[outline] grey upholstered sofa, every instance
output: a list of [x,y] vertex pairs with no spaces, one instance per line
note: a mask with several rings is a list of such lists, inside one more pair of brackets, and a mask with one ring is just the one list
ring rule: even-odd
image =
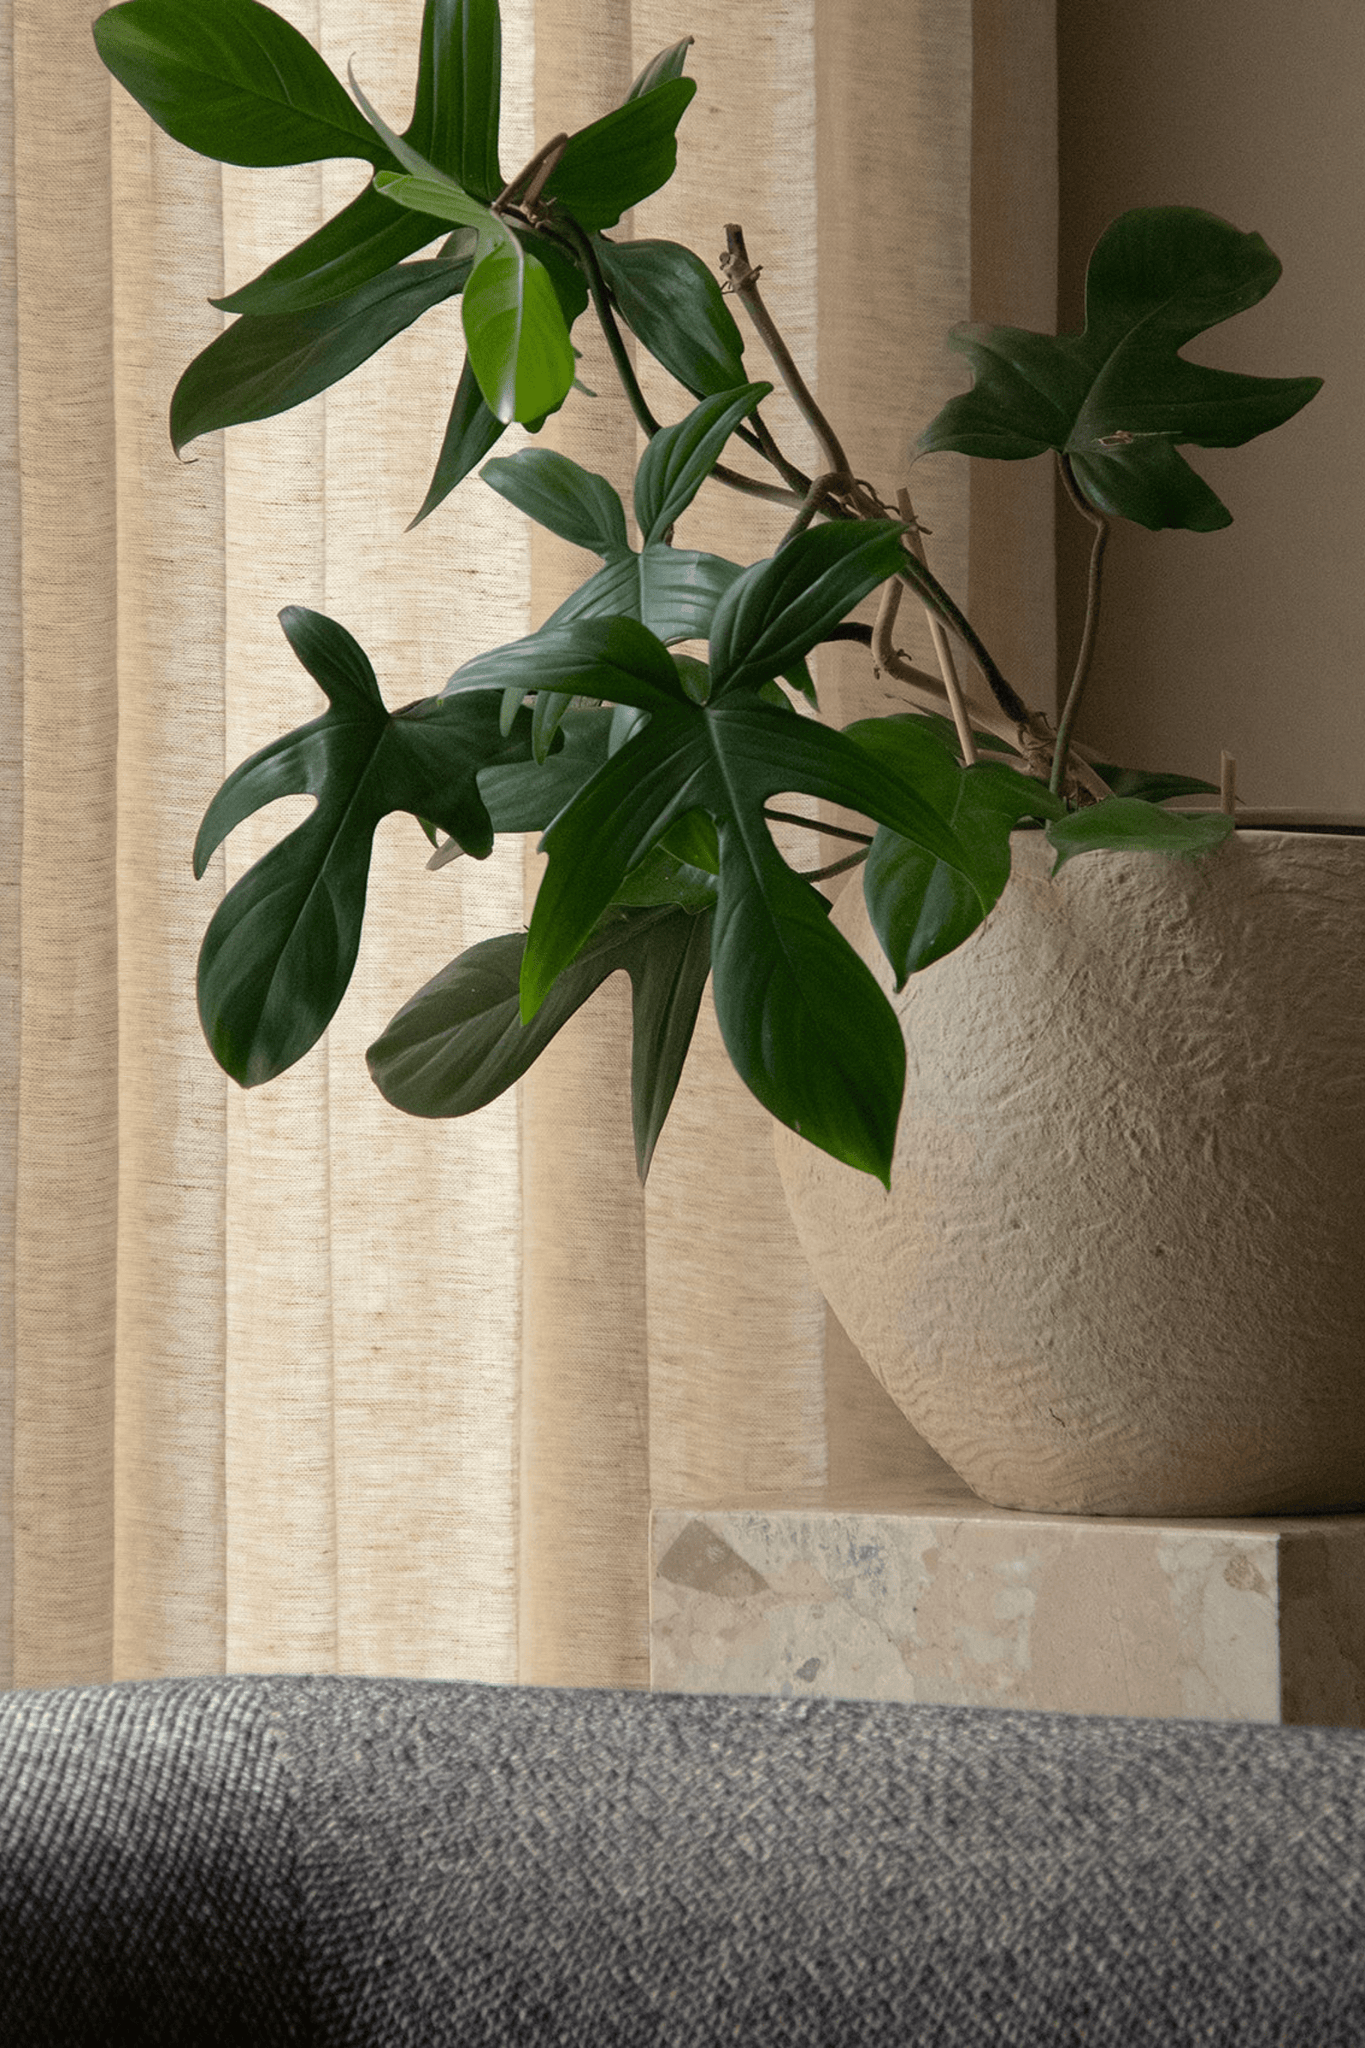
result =
[[282,1676],[179,1680],[22,1692],[0,1697],[0,2039],[6,2048],[215,2048],[215,2044],[595,2048],[820,2048],[1182,2044],[1332,2048],[1365,2044],[1365,1732],[965,1709]]

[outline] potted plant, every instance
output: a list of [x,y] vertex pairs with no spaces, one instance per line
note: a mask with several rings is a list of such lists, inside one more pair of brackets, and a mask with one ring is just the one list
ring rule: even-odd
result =
[[[624,968],[633,987],[632,1108],[642,1177],[672,1101],[708,977],[728,1054],[745,1084],[835,1184],[833,1208],[847,1210],[849,1183],[890,1213],[907,1044],[890,993],[943,987],[948,964],[998,952],[1013,858],[1060,900],[1077,873],[1201,875],[1227,862],[1234,808],[1174,813],[1167,804],[1214,785],[1089,761],[1071,740],[1091,655],[1109,520],[1209,531],[1231,517],[1177,448],[1238,444],[1292,417],[1321,380],[1249,378],[1188,363],[1184,343],[1266,295],[1281,266],[1262,240],[1195,208],[1140,209],[1113,223],[1090,259],[1085,332],[1056,338],[996,326],[954,330],[974,382],[927,426],[918,449],[1011,459],[1051,452],[1094,537],[1084,640],[1058,730],[1022,700],[925,559],[909,499],[857,480],[768,311],[739,227],[728,227],[722,279],[679,244],[614,236],[622,214],[668,181],[688,100],[687,37],[658,55],[612,114],[556,138],[508,179],[498,159],[500,32],[496,0],[427,0],[412,118],[401,135],[261,0],[218,0],[210,18],[162,0],[124,0],[94,24],[101,58],[166,131],[201,154],[252,166],[356,156],[374,175],[334,220],[218,304],[239,317],[183,373],[170,410],[173,443],[298,404],[342,377],[430,307],[459,294],[467,352],[423,518],[481,463],[484,482],[602,564],[535,634],[469,660],[434,692],[389,713],[366,655],[341,623],[292,605],[280,623],[329,708],[235,769],[208,808],[193,851],[197,874],[236,824],[280,795],[310,793],[316,810],[230,890],[208,924],[198,969],[201,1020],[216,1059],[244,1087],[274,1078],[314,1046],[342,999],[358,951],[372,833],[389,810],[412,812],[444,859],[489,854],[497,833],[540,832],[548,863],[528,929],[470,947],[407,1002],[367,1055],[386,1099],[417,1116],[466,1115],[509,1087],[606,977]],[[647,442],[633,483],[638,549],[612,485],[546,448],[491,455],[511,421],[536,431],[575,386],[574,323],[592,311]],[[818,885],[832,870],[795,870],[773,842],[774,798],[794,790],[865,819],[854,854],[868,926],[860,953],[841,932]],[[708,481],[790,506],[790,528],[773,556],[747,566],[672,545],[674,523]],[[825,640],[854,635],[907,691],[905,710],[837,731],[821,721],[806,658]],[[761,408],[777,379],[814,429],[823,467],[809,476],[779,447]],[[939,678],[908,664],[891,637],[902,588],[929,609],[942,653]],[[620,335],[623,327],[677,380],[681,417],[662,425],[647,406]],[[1063,1372],[1048,1401],[1071,1439],[1103,1437]],[[1356,1438],[1328,1487],[1365,1497],[1365,1441]],[[796,1215],[836,1309],[859,1331],[798,1199]],[[751,377],[731,302],[761,339],[770,377]],[[933,1417],[927,1431],[962,1468],[965,1438]],[[922,1427],[923,1373],[913,1364],[901,1403]],[[950,643],[981,678],[970,716]],[[1037,1393],[1039,1365],[1010,1355],[1005,1372]],[[877,628],[849,624],[849,614],[880,589]],[[971,1483],[1011,1490],[992,1468]],[[708,660],[671,650],[706,641]]]

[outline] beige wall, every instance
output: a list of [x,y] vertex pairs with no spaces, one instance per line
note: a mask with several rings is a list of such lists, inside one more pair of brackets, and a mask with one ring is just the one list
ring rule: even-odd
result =
[[[1060,324],[1080,328],[1085,257],[1101,229],[1131,205],[1196,204],[1266,236],[1285,272],[1267,301],[1190,346],[1190,356],[1251,374],[1324,376],[1325,389],[1295,421],[1243,449],[1187,452],[1233,512],[1235,524],[1217,535],[1152,534],[1124,524],[1110,541],[1107,596],[1096,667],[1080,737],[1126,763],[1217,776],[1220,746],[1237,756],[1239,791],[1251,804],[1365,811],[1365,5],[1356,0],[1059,0],[1061,237]],[[1066,507],[1061,508],[1061,642],[1064,673],[1078,635],[1086,542]]]

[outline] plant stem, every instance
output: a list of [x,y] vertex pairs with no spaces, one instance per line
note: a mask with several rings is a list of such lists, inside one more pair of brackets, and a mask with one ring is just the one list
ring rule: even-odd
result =
[[764,342],[784,384],[824,451],[826,469],[840,476],[851,476],[848,459],[836,434],[815,401],[759,293],[757,281],[762,271],[751,264],[745,247],[742,228],[736,224],[726,224],[727,251],[720,261],[726,278]]
[[784,455],[757,408],[752,416],[753,434],[744,428],[740,429],[741,436],[763,454],[782,476],[789,488],[804,495],[810,489],[811,479]]
[[644,397],[611,307],[609,293],[589,237],[571,215],[559,214],[557,224],[567,235],[584,270],[596,313],[606,339],[618,374],[634,414],[647,437],[651,438],[661,430]]
[[[939,667],[958,737],[964,766],[972,766],[977,760],[976,747],[950,644],[943,626],[936,612],[926,604],[925,610]],[[907,527],[907,544],[921,565],[928,567],[922,538],[908,490],[902,486],[898,493],[898,510]],[[898,578],[887,584],[887,592],[899,594],[900,584]],[[888,642],[894,617],[894,609],[885,627]]]
[[834,863],[814,871],[797,871],[801,878],[815,882],[830,878],[865,862],[867,858],[867,850],[863,849]]
[[541,191],[563,153],[570,138],[566,131],[552,138],[519,170],[490,205],[490,209],[496,216],[515,204],[528,213],[534,210]]
[[765,807],[762,814],[766,819],[795,824],[831,837],[840,838],[867,847],[873,842],[870,835],[827,824],[819,820]]
[[1085,621],[1073,676],[1058,728],[1049,787],[1053,794],[1060,793],[1064,779],[1071,735],[1092,661],[1097,631],[1103,560],[1109,533],[1109,520],[1084,497],[1076,481],[1069,459],[1059,452],[1057,460],[1064,487],[1073,505],[1094,529],[1089,565]]
[[809,527],[830,487],[839,483],[840,475],[835,472],[826,472],[819,475],[810,483],[803,502],[779,544],[779,549]]
[[900,578],[927,606],[931,606],[959,636],[972,654],[996,702],[1014,726],[1031,727],[1033,715],[1005,678],[973,627],[928,567],[912,555],[900,573]]

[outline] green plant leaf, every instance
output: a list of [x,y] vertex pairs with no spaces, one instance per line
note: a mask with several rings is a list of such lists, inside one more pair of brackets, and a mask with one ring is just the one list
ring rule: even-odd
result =
[[1128,798],[1140,798],[1151,804],[1158,804],[1179,796],[1201,794],[1219,794],[1219,786],[1206,780],[1172,773],[1125,769],[1114,764],[1094,763],[1095,771],[1108,785],[1113,795]]
[[313,397],[343,378],[431,307],[461,291],[469,274],[470,264],[436,261],[394,266],[344,298],[300,314],[240,317],[192,361],[177,383],[170,410],[171,439],[177,453],[202,434],[239,423],[277,415]]
[[972,363],[973,390],[949,401],[919,439],[918,452],[953,451],[1015,460],[1055,449],[1069,457],[1080,490],[1097,508],[1155,530],[1171,526],[1207,532],[1229,524],[1232,515],[1176,450],[1177,445],[1237,446],[1291,418],[1320,388],[1321,378],[1270,379],[1226,372],[1189,362],[1177,352],[1194,337],[1261,300],[1280,276],[1281,264],[1259,235],[1241,232],[1216,216],[1191,208],[1147,208],[1125,213],[1108,228],[1091,255],[1086,284],[1086,325],[1082,334],[1053,337],[1005,326],[966,325],[953,329],[949,343]]
[[[970,874],[974,858],[919,793],[841,733],[768,706],[747,691],[707,703],[621,695],[650,711],[649,721],[615,752],[552,824],[541,843],[549,862],[538,894],[522,971],[521,1014],[528,1020],[586,940],[617,890],[661,842],[677,855],[672,830],[699,810],[713,821],[718,840],[719,880],[715,962],[717,1015],[740,1077],[777,1117],[838,1158],[887,1178],[903,1072],[898,1026],[873,977],[828,923],[824,898],[782,862],[762,813],[764,804],[779,792],[800,791],[840,803],[894,828]],[[540,687],[567,688],[583,679],[567,668],[561,679],[543,674]],[[564,630],[566,646],[591,627],[584,622]],[[618,619],[598,630],[618,631],[628,623]]]
[[[500,81],[500,27],[496,0],[426,0],[413,117],[402,139],[476,199],[492,199],[502,189],[497,154]],[[302,311],[342,296],[423,247],[437,235],[429,217],[399,207],[367,185],[348,206],[252,282],[213,304],[233,313],[276,314]]]
[[413,213],[387,200],[369,182],[356,198],[314,233],[242,288],[209,302],[224,311],[243,315],[278,316],[305,311],[343,297],[435,240],[444,229],[429,216]]
[[384,1098],[411,1115],[429,1117],[461,1116],[487,1105],[523,1075],[568,1020],[614,972],[626,970],[632,982],[632,1104],[637,1166],[643,1182],[679,1079],[709,969],[710,918],[669,907],[610,911],[573,966],[559,980],[549,1000],[528,1025],[519,1018],[518,985],[526,934],[512,933],[473,945],[415,994],[366,1053],[371,1075]]
[[663,540],[711,473],[733,431],[773,388],[769,383],[752,384],[704,400],[680,422],[651,436],[637,467],[634,489],[635,511],[645,545]]
[[543,198],[556,200],[584,229],[604,229],[616,225],[622,213],[667,183],[676,166],[676,127],[697,89],[693,80],[673,76],[573,135],[543,189]]
[[574,377],[574,355],[559,300],[545,266],[509,231],[504,230],[476,263],[465,288],[462,311],[469,356],[489,410],[502,422],[535,422],[558,409],[570,391]]
[[637,619],[668,646],[686,640],[707,638],[721,598],[742,572],[738,565],[704,552],[678,549],[656,542],[638,554],[629,551],[612,557],[601,570],[577,589],[545,623],[558,626],[579,618],[620,615]]
[[544,624],[554,628],[580,618],[622,616],[642,622],[663,643],[708,637],[718,602],[742,570],[718,556],[652,543],[637,554],[626,545],[624,513],[618,496],[606,480],[557,455],[530,449],[486,464],[480,475],[491,487],[555,533],[604,556],[604,567],[575,590]]
[[1174,857],[1194,858],[1218,848],[1235,828],[1233,817],[1220,813],[1176,814],[1135,798],[1112,797],[1049,824],[1046,837],[1059,854],[1052,871],[1054,875],[1073,857],[1094,850],[1148,851]]
[[801,532],[769,560],[755,564],[736,579],[717,608],[711,632],[711,670],[715,697],[754,688],[785,671],[810,651],[833,625],[904,564],[907,558],[901,539],[904,529],[899,522],[861,521],[826,525]]
[[418,76],[413,116],[403,139],[478,200],[492,201],[504,187],[498,156],[501,79],[501,27],[498,0],[427,0],[422,25]]
[[877,832],[863,869],[863,888],[870,919],[900,990],[908,976],[954,950],[972,934],[998,899],[1010,874],[1010,835],[1023,816],[1063,818],[1066,806],[1044,784],[1001,763],[981,762],[964,769],[951,750],[956,733],[940,734],[924,716],[911,714],[861,721],[847,728],[847,735],[908,781],[932,804],[975,858],[972,879],[884,826]]
[[567,541],[606,557],[629,550],[624,510],[619,496],[608,480],[551,450],[524,450],[513,456],[493,459],[480,472],[483,481],[526,514]]
[[471,691],[516,689],[524,693],[542,689],[598,698],[656,713],[687,701],[673,660],[654,635],[629,618],[584,619],[562,627],[543,626],[538,632],[473,658],[448,678],[442,697]]
[[687,51],[696,39],[689,35],[656,55],[635,79],[627,95],[627,102],[641,98],[660,84],[683,75]]
[[225,1071],[247,1088],[273,1078],[304,1056],[325,1029],[345,992],[359,947],[373,831],[388,811],[403,810],[440,826],[476,857],[485,857],[494,844],[491,822],[476,782],[479,769],[500,760],[524,758],[529,749],[529,718],[504,738],[495,698],[429,699],[388,714],[367,656],[345,629],[323,615],[294,606],[279,615],[292,648],[329,698],[328,712],[256,753],[228,778],[209,805],[194,848],[194,873],[200,877],[217,846],[239,822],[282,795],[311,794],[315,810],[230,888],[209,924],[201,949],[198,976],[200,1016],[210,1048]]
[[126,0],[97,17],[92,28],[100,59],[152,119],[178,142],[212,159],[245,166],[283,166],[337,157],[358,158],[383,167],[390,157],[380,137],[359,114],[322,58],[293,26],[258,0],[213,0],[212,6],[186,5],[184,0]]
[[459,378],[433,478],[421,507],[410,524],[409,531],[428,517],[487,454],[506,430],[487,405],[470,362],[467,357]]
[[700,258],[679,244],[656,239],[617,244],[596,236],[593,247],[621,317],[644,346],[677,381],[699,398],[737,389],[746,382],[742,336],[715,279]]
[[[570,699],[560,699],[566,707],[557,747],[542,764],[534,760],[503,762],[479,770],[478,790],[488,809],[495,834],[543,832],[608,757],[613,710],[572,708]],[[679,901],[683,898],[670,896],[662,900]]]
[[488,408],[500,422],[537,422],[564,403],[574,379],[574,355],[558,293],[546,267],[505,222],[440,175],[425,173],[378,173],[375,189],[401,204],[442,219],[478,229],[478,255],[464,288],[463,321],[470,362]]

